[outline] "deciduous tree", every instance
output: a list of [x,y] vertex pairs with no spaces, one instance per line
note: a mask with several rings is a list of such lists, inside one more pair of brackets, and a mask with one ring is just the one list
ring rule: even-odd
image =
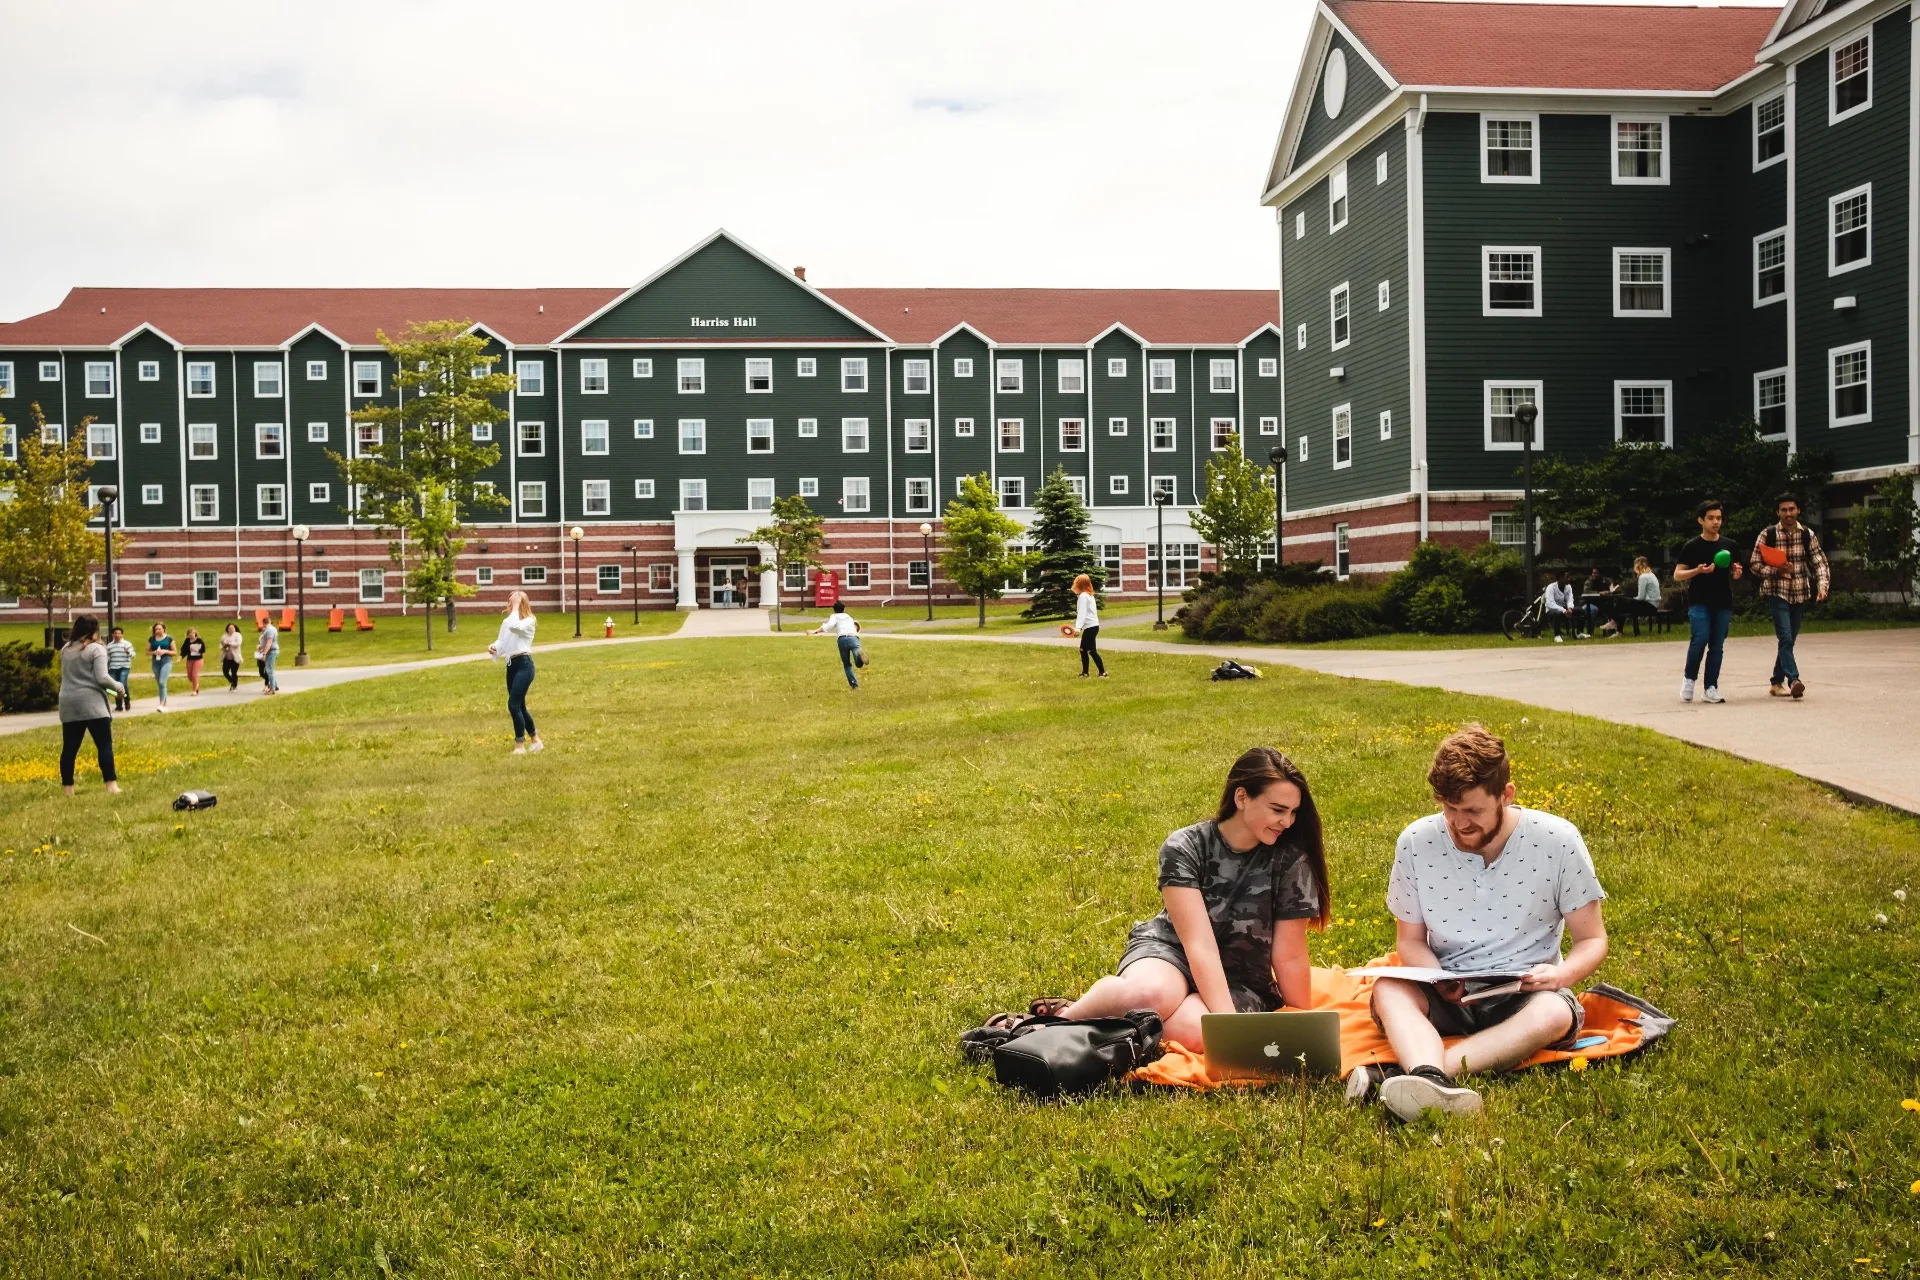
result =
[[816,566],[820,563],[818,554],[824,540],[824,523],[804,498],[797,495],[789,495],[774,499],[771,511],[772,521],[738,540],[743,543],[763,544],[772,548],[772,566],[774,573],[774,603],[777,631],[781,629],[781,592],[787,569],[791,566]]
[[[45,420],[39,403],[31,405],[31,430],[17,433],[13,459],[0,455],[0,545],[0,591],[22,597],[38,597],[43,601],[47,626],[51,628],[55,597],[81,594],[89,589],[91,564],[105,553],[104,540],[87,526],[100,510],[87,502],[93,466],[87,455],[87,430],[94,418],[81,418],[58,443],[45,442]],[[131,540],[124,533],[112,535],[115,556],[124,554]]]
[[1008,581],[1022,577],[1034,561],[1032,554],[1014,552],[1008,544],[1023,532],[1023,526],[1005,515],[987,474],[962,477],[960,495],[949,503],[944,518],[944,547],[939,558],[946,577],[967,594],[979,600],[979,626],[984,628],[986,600],[1000,598]]
[[1208,462],[1206,470],[1206,491],[1190,520],[1196,532],[1215,548],[1222,571],[1249,571],[1256,568],[1266,543],[1273,537],[1276,517],[1272,467],[1260,467],[1244,455],[1237,437],[1232,437],[1227,449]]

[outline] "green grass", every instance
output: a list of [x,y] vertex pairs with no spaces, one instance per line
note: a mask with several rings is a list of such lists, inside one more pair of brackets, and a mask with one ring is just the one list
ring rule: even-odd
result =
[[[445,668],[184,717],[123,722],[124,796],[56,794],[50,730],[0,741],[0,1275],[539,1276],[1807,1276],[1916,1273],[1920,1116],[1899,1106],[1916,1093],[1920,898],[1920,823],[1848,806],[1803,780],[1643,733],[1506,703],[1282,670],[1257,684],[1208,684],[1203,657],[1118,655],[1109,682],[1068,679],[1070,654],[872,640],[868,689],[849,693],[826,643],[767,638],[548,654],[530,699],[550,750],[511,758],[496,672]],[[1609,892],[1614,951],[1601,974],[1681,1018],[1672,1038],[1639,1061],[1490,1081],[1483,1121],[1406,1129],[1340,1104],[1338,1088],[1206,1096],[1111,1089],[1075,1105],[1034,1105],[956,1055],[956,1032],[1032,996],[1076,991],[1112,966],[1128,922],[1156,909],[1155,850],[1166,832],[1208,812],[1229,759],[1251,742],[1279,743],[1303,762],[1328,822],[1338,923],[1311,942],[1316,963],[1361,961],[1391,944],[1382,898],[1394,833],[1429,807],[1421,779],[1436,737],[1471,716],[1509,735],[1523,798],[1581,823]],[[176,816],[166,801],[187,786],[217,791],[215,810]]]
[[[1350,640],[1330,641],[1309,645],[1274,645],[1268,647],[1305,647],[1320,650],[1360,649],[1373,650],[1448,650],[1478,648],[1510,648],[1554,644],[1550,633],[1531,641],[1521,640],[1510,641],[1500,632],[1457,635],[1435,635],[1399,633]],[[1101,638],[1155,640],[1197,644],[1267,645],[1258,641],[1209,642],[1188,640],[1178,627],[1170,623],[1167,632],[1155,632],[1150,623],[1102,629]],[[1809,619],[1803,627],[1803,634],[1901,628],[1919,625],[1907,622]],[[1684,618],[1670,630],[1658,636],[1644,626],[1638,637],[1629,629],[1624,635],[1608,639],[1596,638],[1586,641],[1566,640],[1566,644],[1616,645],[1688,639]],[[1735,618],[1729,636],[1773,637],[1771,621]]]

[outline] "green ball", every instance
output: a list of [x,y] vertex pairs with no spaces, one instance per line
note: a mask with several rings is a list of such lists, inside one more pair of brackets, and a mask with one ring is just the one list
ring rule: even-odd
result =
[[1715,565],[1721,569],[1725,569],[1729,567],[1732,561],[1731,553],[1727,550],[1723,549],[1714,554],[1713,560]]

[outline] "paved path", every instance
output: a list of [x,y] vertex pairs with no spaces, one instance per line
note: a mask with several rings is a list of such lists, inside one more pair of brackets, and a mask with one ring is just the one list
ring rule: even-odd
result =
[[687,638],[729,636],[765,636],[772,632],[771,608],[736,608],[732,609],[698,609],[689,611],[674,638]]

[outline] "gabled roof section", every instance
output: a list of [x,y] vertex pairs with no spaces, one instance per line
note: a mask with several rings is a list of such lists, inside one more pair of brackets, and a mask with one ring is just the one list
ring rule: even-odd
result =
[[887,334],[721,228],[685,253],[560,335],[562,341],[658,341],[734,339],[763,342],[852,341],[888,341]]
[[[1384,85],[1388,91],[1395,87],[1392,74],[1341,24],[1327,4],[1317,2],[1288,99],[1288,106],[1270,162],[1264,192],[1278,185],[1286,176],[1365,115],[1366,107],[1355,105],[1343,107],[1341,122],[1315,117],[1322,100],[1320,88],[1329,53],[1338,47],[1347,52],[1346,69],[1348,76],[1357,74],[1377,87]],[[1318,145],[1303,145],[1303,137],[1313,127]]]
[[[1856,19],[1874,19],[1896,6],[1881,0],[1791,0],[1779,13],[1779,17],[1768,33],[1761,56],[1784,53],[1791,59],[1791,51],[1794,47],[1841,34]],[[1774,50],[1775,44],[1784,44],[1786,49]]]
[[907,344],[928,345],[964,321],[998,345],[1085,345],[1118,322],[1150,344],[1234,346],[1278,313],[1277,292],[1270,290],[988,289],[913,289],[859,288],[827,290],[831,297]]

